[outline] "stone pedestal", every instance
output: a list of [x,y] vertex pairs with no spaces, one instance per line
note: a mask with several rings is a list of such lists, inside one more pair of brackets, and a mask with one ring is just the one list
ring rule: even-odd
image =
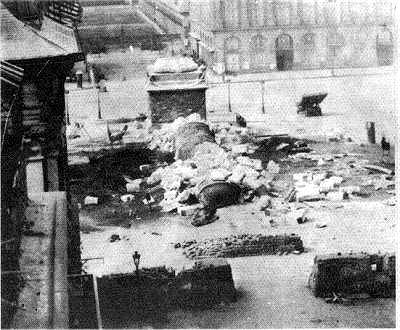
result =
[[198,113],[202,119],[206,119],[206,92],[207,86],[204,84],[196,84],[195,86],[179,85],[155,87],[157,86],[150,86],[147,90],[149,98],[149,102],[152,121],[154,123],[160,123],[171,122],[181,116],[185,117],[193,113]]

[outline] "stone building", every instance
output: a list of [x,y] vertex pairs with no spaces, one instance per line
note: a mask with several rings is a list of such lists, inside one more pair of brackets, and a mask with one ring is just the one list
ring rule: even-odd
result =
[[393,3],[388,0],[353,1],[345,0],[192,0],[190,4],[190,37],[191,51],[203,59],[217,72],[249,72],[283,70],[294,70],[377,66],[382,65],[391,65],[393,61]]
[[[56,192],[68,192],[68,169],[66,137],[64,82],[75,62],[84,60],[84,56],[80,49],[75,33],[76,22],[80,20],[81,10],[79,4],[74,1],[18,1],[0,1],[0,16],[1,26],[0,43],[2,47],[0,52],[1,112],[1,230],[2,242],[10,241],[9,247],[2,244],[1,251],[2,271],[14,272],[21,267],[28,267],[37,261],[21,256],[22,251],[34,251],[33,245],[28,249],[22,248],[25,227],[29,221],[25,221],[25,209],[34,203],[28,203],[28,199],[43,193],[43,200],[54,196],[66,202],[68,193],[58,194]],[[68,328],[68,320],[66,316],[58,323],[59,319],[47,318],[45,312],[33,313],[27,308],[18,310],[13,307],[16,302],[23,306],[23,293],[16,289],[18,282],[12,278],[3,279],[1,295],[12,305],[2,305],[1,321],[2,328],[25,328],[29,327],[44,328]],[[57,213],[57,220],[46,218],[34,222],[46,223],[48,229],[60,219],[66,219],[68,211],[68,228],[69,234],[68,257],[76,261],[68,263],[68,271],[80,273],[79,223],[70,216],[70,209],[63,208],[61,213]],[[59,263],[58,270],[54,272],[54,278],[66,280],[65,263]],[[61,300],[59,290],[57,301],[49,299],[48,306],[41,306],[42,310],[53,311]],[[43,288],[52,285],[50,280],[43,275],[38,283]],[[48,267],[50,258],[46,255],[43,267]],[[44,242],[48,237],[44,234],[36,242]],[[34,295],[46,298],[51,296],[39,292]],[[44,255],[47,251],[44,244],[39,249]],[[32,299],[32,304],[37,303],[38,299]],[[67,315],[67,311],[63,309],[63,316]],[[50,321],[54,322],[54,326],[49,326]],[[24,285],[24,290],[30,286]]]

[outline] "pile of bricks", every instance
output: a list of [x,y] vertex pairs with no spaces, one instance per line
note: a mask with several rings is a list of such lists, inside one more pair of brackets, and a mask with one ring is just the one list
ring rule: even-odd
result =
[[303,243],[300,237],[294,234],[288,235],[271,235],[267,236],[259,234],[243,234],[239,235],[232,235],[223,238],[209,239],[202,241],[193,240],[175,244],[175,248],[182,248],[184,255],[191,259],[195,259],[207,257],[223,257],[227,258],[248,256],[257,255],[286,254],[294,252],[299,253],[304,251]]

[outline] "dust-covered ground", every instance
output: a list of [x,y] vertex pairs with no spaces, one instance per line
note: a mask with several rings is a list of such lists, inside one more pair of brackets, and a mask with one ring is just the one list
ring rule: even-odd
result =
[[[133,251],[141,252],[141,266],[171,266],[177,269],[188,268],[194,263],[182,254],[182,250],[174,247],[174,243],[192,239],[198,240],[244,233],[260,233],[264,234],[295,233],[301,236],[306,252],[300,255],[243,257],[229,259],[239,297],[237,302],[200,311],[171,311],[164,323],[137,324],[133,321],[122,324],[108,324],[105,319],[105,327],[124,327],[147,326],[166,328],[269,328],[296,327],[395,327],[395,299],[366,299],[349,306],[327,304],[323,299],[315,298],[306,286],[315,254],[346,252],[394,252],[396,239],[394,234],[396,222],[395,207],[383,203],[392,196],[387,189],[376,190],[371,186],[367,187],[368,197],[352,197],[348,200],[336,202],[324,201],[301,203],[290,203],[292,208],[307,207],[309,221],[303,224],[294,223],[285,212],[279,212],[283,207],[282,198],[272,198],[273,206],[269,217],[257,210],[254,202],[218,209],[219,220],[201,227],[191,226],[190,217],[149,212],[129,216],[126,210],[116,208],[116,214],[110,213],[110,206],[103,205],[86,207],[81,212],[81,225],[87,229],[82,235],[82,258],[101,258],[86,263],[87,271],[100,275],[105,274],[130,272],[135,269],[132,258]],[[379,163],[381,152],[374,146],[361,147],[357,144],[344,142],[309,144],[317,152],[328,153],[346,153],[354,155],[335,160],[326,166],[326,170],[334,168],[336,164],[352,158],[363,159]],[[316,168],[315,164],[307,165],[301,162],[287,164],[288,160],[285,156],[279,161],[282,171],[273,183],[282,192],[290,186],[292,174]],[[360,178],[346,177],[344,183],[353,184],[362,182]],[[110,243],[111,234],[118,234],[122,240]],[[364,179],[376,177],[373,173],[363,175]],[[271,225],[272,218],[275,225]]]
[[[241,233],[296,233],[302,237],[306,251],[299,255],[245,257],[229,259],[239,297],[238,302],[199,311],[170,311],[166,322],[141,324],[132,321],[116,324],[103,320],[105,327],[209,328],[358,327],[395,327],[395,299],[366,299],[350,305],[328,304],[322,299],[315,298],[307,287],[307,281],[315,255],[332,252],[393,252],[396,247],[396,207],[383,203],[392,196],[390,189],[375,190],[374,186],[366,186],[367,193],[364,197],[353,196],[348,200],[336,202],[324,201],[301,203],[290,203],[292,208],[307,207],[309,220],[303,224],[295,223],[279,209],[284,208],[281,196],[291,188],[292,174],[320,168],[315,164],[291,163],[284,154],[274,159],[282,168],[274,183],[281,195],[272,199],[274,212],[267,216],[255,208],[254,203],[231,206],[218,210],[219,220],[201,227],[192,226],[188,217],[161,213],[156,209],[148,210],[139,203],[120,203],[119,198],[124,192],[122,187],[113,187],[114,178],[107,181],[101,171],[84,174],[92,179],[83,184],[77,181],[71,188],[76,202],[83,204],[83,198],[94,190],[100,190],[104,181],[108,186],[104,194],[113,197],[100,199],[100,205],[83,207],[80,213],[82,248],[82,258],[103,258],[86,262],[86,270],[95,274],[130,272],[135,269],[132,258],[133,251],[141,252],[141,266],[171,266],[179,270],[193,265],[173,244],[184,240],[226,236]],[[308,144],[319,154],[348,154],[343,158],[328,162],[323,169],[332,170],[338,162],[346,163],[351,157],[380,165],[382,152],[379,145],[364,145],[367,138],[365,125],[368,120],[376,123],[377,142],[384,135],[391,141],[393,161],[393,144],[396,135],[393,74],[385,72],[380,74],[319,77],[289,80],[272,80],[265,83],[265,114],[261,112],[261,86],[259,82],[231,84],[231,96],[232,110],[242,114],[251,125],[260,127],[272,134],[283,133],[316,141]],[[105,137],[105,123],[97,119],[99,99],[103,119],[130,118],[148,110],[146,91],[145,67],[161,54],[154,52],[143,52],[136,49],[132,52],[104,54],[92,59],[98,63],[106,63],[109,71],[108,92],[99,94],[91,89],[77,90],[72,84],[66,85],[70,92],[68,102],[71,121],[86,122],[85,127],[102,127],[88,133]],[[323,117],[307,118],[297,114],[295,105],[304,93],[327,92],[328,96],[322,104]],[[211,85],[207,92],[207,110],[210,117],[227,111],[228,89],[226,85]],[[132,155],[120,162],[123,169],[110,163],[109,170],[121,173],[131,165],[131,176],[138,175],[138,164],[148,156]],[[365,173],[359,176],[345,176],[345,185],[360,185],[364,179],[371,179],[377,175]],[[343,136],[340,142],[327,142],[329,137]],[[111,243],[109,238],[114,234],[120,235],[121,240]]]

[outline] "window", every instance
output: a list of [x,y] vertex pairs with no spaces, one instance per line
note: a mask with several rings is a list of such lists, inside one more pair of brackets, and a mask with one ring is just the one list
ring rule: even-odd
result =
[[378,34],[376,38],[376,47],[378,62],[379,65],[391,65],[393,62],[393,37],[391,31],[384,25],[382,29]]
[[263,36],[261,35],[255,35],[250,41],[250,64],[252,68],[261,68],[265,66],[265,40]]

